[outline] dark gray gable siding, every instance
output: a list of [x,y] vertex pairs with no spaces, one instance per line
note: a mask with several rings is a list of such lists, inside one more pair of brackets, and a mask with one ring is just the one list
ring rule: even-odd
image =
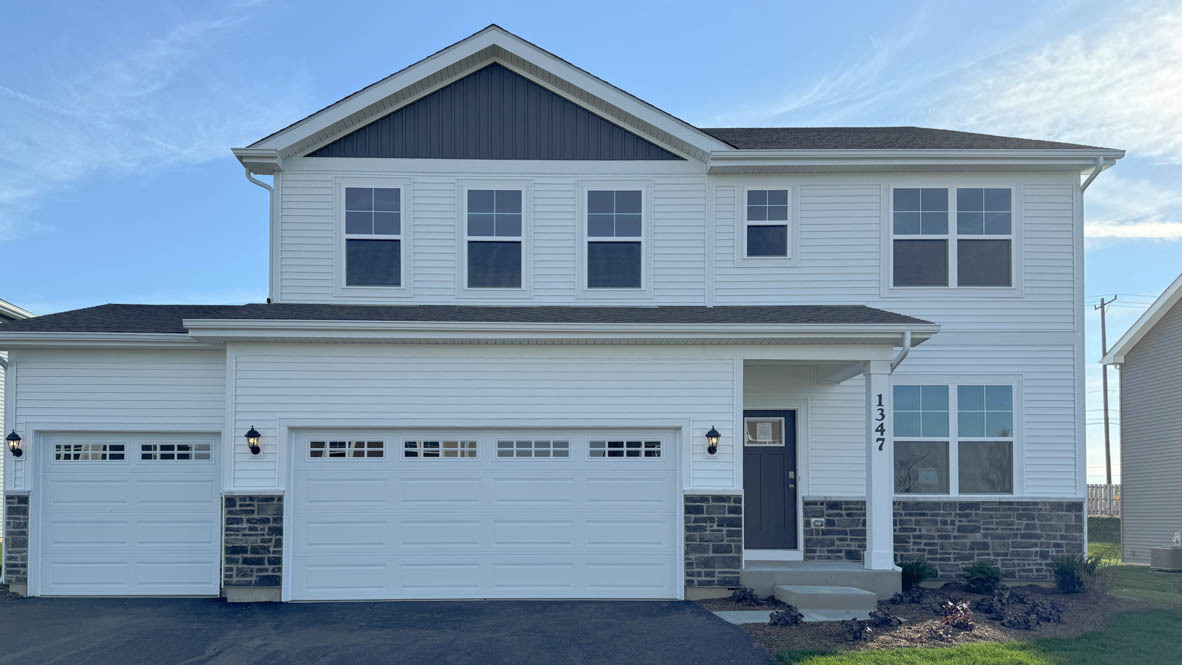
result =
[[682,158],[614,124],[495,62],[306,155],[313,157],[556,160],[676,160]]

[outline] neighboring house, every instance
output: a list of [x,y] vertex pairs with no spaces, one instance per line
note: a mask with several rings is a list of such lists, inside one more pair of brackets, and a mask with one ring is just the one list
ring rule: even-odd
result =
[[1119,368],[1120,401],[1121,533],[1123,559],[1127,562],[1150,563],[1150,548],[1170,547],[1175,533],[1182,531],[1182,275],[1180,275],[1113,346],[1101,361]]
[[235,262],[246,274],[270,265],[270,303],[235,306],[106,305],[9,324],[0,344],[11,351],[10,419],[28,451],[5,470],[9,506],[29,506],[28,550],[5,549],[8,582],[32,595],[225,595],[230,599],[557,598],[680,598],[725,593],[727,586],[816,581],[829,574],[884,595],[898,588],[897,558],[925,554],[947,579],[976,557],[996,560],[1009,578],[1045,579],[1052,554],[1084,551],[1083,186],[1124,154],[1119,150],[913,127],[710,129],[695,128],[494,25],[235,153],[250,174],[272,174],[270,254]]
[[[33,317],[31,313],[4,300],[0,300],[0,331],[4,323]],[[5,375],[8,363],[8,357],[6,352],[0,349],[0,432],[8,433],[5,427]],[[8,455],[0,453],[0,477],[3,473],[4,460]],[[4,520],[4,508],[0,504],[0,525]],[[4,535],[0,533],[0,539]]]

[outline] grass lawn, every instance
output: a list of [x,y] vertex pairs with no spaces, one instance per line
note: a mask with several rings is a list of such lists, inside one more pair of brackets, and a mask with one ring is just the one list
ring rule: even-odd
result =
[[788,651],[777,654],[778,661],[786,665],[1145,665],[1182,662],[1182,574],[1163,573],[1138,566],[1117,566],[1113,593],[1149,603],[1150,608],[1113,615],[1101,631],[1064,639],[1046,639],[1001,643],[983,643],[943,648],[918,648],[854,651],[831,653]]

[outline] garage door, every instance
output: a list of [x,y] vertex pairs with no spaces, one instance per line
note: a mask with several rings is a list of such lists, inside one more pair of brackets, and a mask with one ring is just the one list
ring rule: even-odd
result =
[[44,458],[41,594],[48,595],[217,595],[219,590],[219,508],[214,436],[74,434],[47,437]]
[[297,600],[475,598],[670,598],[677,597],[679,544],[677,533],[679,494],[676,478],[675,433],[597,434],[500,432],[473,433],[329,432],[303,434],[294,441],[291,597]]

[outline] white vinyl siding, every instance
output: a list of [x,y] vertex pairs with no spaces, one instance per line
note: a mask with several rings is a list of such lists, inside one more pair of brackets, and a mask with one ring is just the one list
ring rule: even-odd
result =
[[[29,428],[65,431],[220,432],[225,418],[225,352],[220,350],[200,351],[176,349],[172,350],[102,351],[61,350],[12,352],[15,369],[15,399],[11,405],[25,437],[26,454],[7,471],[6,485],[8,489],[34,489],[30,466],[42,442],[30,440]],[[138,458],[137,450],[128,454]]]
[[[687,487],[731,489],[736,485],[732,428],[735,407],[734,361],[722,347],[688,354],[685,347],[606,347],[362,345],[231,345],[234,370],[235,437],[253,424],[263,436],[263,454],[252,457],[243,445],[236,445],[232,475],[234,489],[283,487],[277,441],[279,423],[353,423],[359,426],[388,426],[396,422],[418,427],[487,428],[570,427],[691,427],[692,439],[679,445],[692,452]],[[717,455],[705,453],[704,434],[714,424],[725,436]],[[402,439],[389,448],[402,460]],[[465,458],[439,461],[465,463]]]
[[1173,533],[1182,529],[1182,381],[1182,304],[1176,304],[1127,354],[1120,368],[1120,439],[1122,523],[1122,543],[1125,562],[1148,563],[1150,547],[1169,547]]

